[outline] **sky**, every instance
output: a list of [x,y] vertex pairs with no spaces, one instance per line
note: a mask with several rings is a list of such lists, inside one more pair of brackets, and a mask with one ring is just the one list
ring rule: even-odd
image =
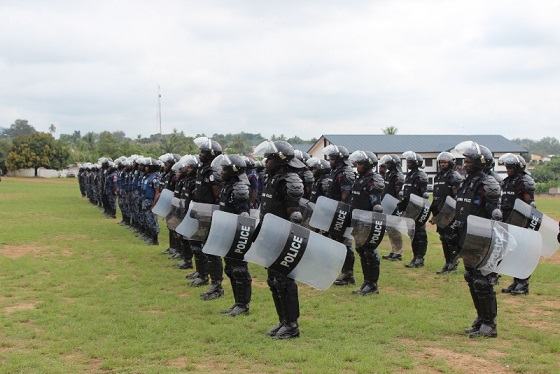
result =
[[130,138],[160,133],[159,111],[161,107],[161,132],[184,131],[187,136],[246,132],[258,133],[267,138],[273,135],[298,136],[304,139],[318,138],[323,134],[382,134],[382,130],[392,125],[402,134],[497,134],[505,137],[539,139],[546,136],[560,137],[560,2],[553,0],[525,1],[500,0],[442,1],[426,0],[350,1],[316,0],[241,0],[79,1],[1,0],[0,5],[0,127],[7,128],[18,119],[25,119],[39,131],[47,132],[52,123],[57,128],[54,135],[122,130]]

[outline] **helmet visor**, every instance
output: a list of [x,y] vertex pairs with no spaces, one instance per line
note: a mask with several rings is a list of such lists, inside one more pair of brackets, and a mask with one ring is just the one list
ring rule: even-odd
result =
[[507,153],[503,155],[498,159],[498,163],[501,165],[513,165],[520,164],[520,162],[519,158],[515,155],[511,153]]
[[253,153],[254,156],[261,157],[266,157],[270,154],[277,153],[279,152],[277,148],[274,143],[275,142],[269,141],[265,141],[261,143],[255,148],[255,149]]
[[354,152],[349,156],[349,160],[354,166],[358,163],[363,162],[368,162],[369,164],[369,158],[365,152],[360,150],[358,150]]

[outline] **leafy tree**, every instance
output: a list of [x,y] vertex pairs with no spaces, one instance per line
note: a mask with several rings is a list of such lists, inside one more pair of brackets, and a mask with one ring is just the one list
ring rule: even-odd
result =
[[544,163],[531,170],[532,177],[534,178],[535,182],[540,183],[544,183],[552,181],[560,181],[560,157],[553,157],[550,162]]
[[0,138],[0,169],[2,172],[4,175],[7,169],[6,166],[7,157],[11,146],[11,144],[10,140]]
[[14,170],[26,168],[34,168],[36,177],[38,168],[43,167],[59,170],[66,166],[69,156],[68,151],[61,142],[57,142],[51,134],[40,132],[36,132],[30,135],[20,136],[12,140],[12,146],[8,154],[6,165],[9,170]]
[[17,119],[8,129],[4,129],[2,135],[4,137],[10,138],[14,138],[25,135],[30,135],[36,132],[36,130],[33,126],[29,125],[28,121],[24,119]]
[[99,136],[99,140],[97,145],[98,153],[102,156],[108,157],[115,158],[119,157],[119,145],[113,134],[107,131],[103,131]]
[[53,134],[53,136],[56,131],[56,126],[53,124],[52,123],[49,127],[49,133]]
[[88,132],[88,133],[84,135],[82,139],[85,143],[85,150],[92,152],[95,150],[96,144],[99,138],[99,135],[92,132]]
[[398,131],[398,128],[393,126],[389,126],[383,129],[382,130],[383,134],[386,135],[396,135]]

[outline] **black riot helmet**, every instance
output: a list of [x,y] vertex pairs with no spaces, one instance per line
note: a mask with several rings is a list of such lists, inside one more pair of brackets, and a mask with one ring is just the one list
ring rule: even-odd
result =
[[310,158],[309,154],[300,150],[294,150],[294,154],[296,158],[297,158],[304,163],[306,163],[309,158]]
[[195,144],[196,144],[200,151],[200,161],[203,163],[212,161],[214,158],[222,153],[222,149],[221,145],[217,142],[207,137],[199,137],[193,140]]
[[235,155],[230,155],[220,154],[212,161],[211,168],[218,172],[224,171],[230,176],[238,176],[240,180],[249,183],[246,174],[246,161],[243,156]]
[[246,156],[242,156],[242,157],[246,164],[246,170],[248,171],[256,168],[256,164],[255,160],[251,158]]
[[526,167],[526,163],[524,158],[523,157],[519,155],[515,155],[511,153],[507,153],[503,155],[498,159],[498,164],[503,165],[507,168],[512,168],[517,172],[525,172]]
[[288,165],[292,167],[300,169],[305,167],[305,164],[295,157],[295,153],[293,148],[288,142],[280,140],[275,141],[265,141],[258,145],[255,149],[253,153],[256,156],[262,156],[266,158],[272,158],[277,165]]
[[423,168],[423,160],[422,156],[415,152],[411,151],[407,151],[403,153],[403,157],[406,158],[407,162],[411,162],[412,164],[418,168]]
[[388,170],[396,170],[401,171],[402,167],[401,160],[397,155],[393,154],[388,154],[390,155],[386,155],[381,158],[380,163],[386,165]]
[[199,160],[197,155],[186,155],[182,157],[181,158],[177,164],[181,164],[180,172],[186,175],[190,174],[189,173],[189,169],[191,173],[195,173],[198,168],[199,164]]
[[324,159],[322,159],[315,157],[313,157],[308,159],[306,163],[309,168],[316,171],[320,174],[325,174],[330,173],[331,169],[330,163]]
[[357,163],[362,163],[366,169],[373,169],[378,163],[377,156],[373,152],[358,150],[354,152],[349,156],[349,160],[355,167]]
[[449,166],[448,167],[449,169],[453,169],[455,166],[455,162],[456,160],[454,156],[449,152],[443,151],[445,152],[441,152],[437,157],[437,162],[439,167],[440,160],[441,161],[447,161]]
[[342,162],[346,165],[351,166],[351,162],[348,159],[350,155],[346,147],[341,146],[337,146],[333,144],[331,144],[323,149],[322,153],[331,160],[338,164]]
[[479,145],[478,143],[471,141],[466,141],[458,144],[455,148],[458,152],[462,154],[466,157],[470,157],[473,161],[473,167],[484,170],[490,170],[494,164],[494,160],[493,156],[491,152],[487,147]]

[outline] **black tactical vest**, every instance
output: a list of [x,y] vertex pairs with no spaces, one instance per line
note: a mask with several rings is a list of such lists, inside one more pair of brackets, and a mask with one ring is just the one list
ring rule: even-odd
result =
[[203,166],[198,169],[197,174],[196,185],[196,189],[194,201],[200,203],[215,204],[216,202],[215,196],[214,196],[211,183],[211,178],[214,178],[212,169],[209,164],[208,166]]

